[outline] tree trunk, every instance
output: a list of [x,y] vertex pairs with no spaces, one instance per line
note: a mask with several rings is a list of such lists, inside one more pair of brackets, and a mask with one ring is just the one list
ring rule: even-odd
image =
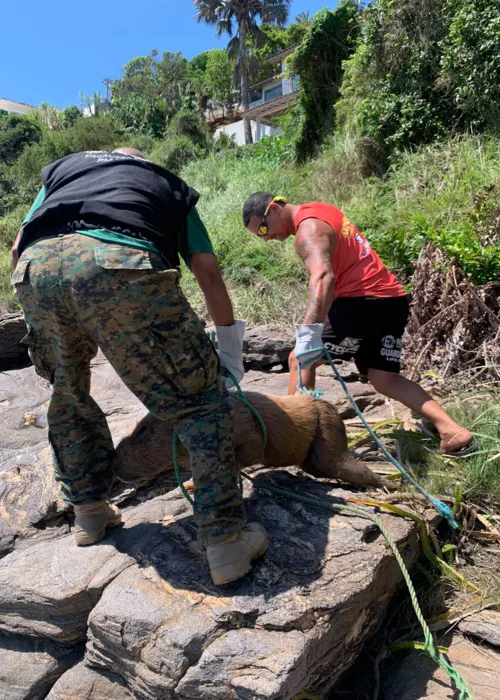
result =
[[[241,99],[243,112],[249,108],[248,78],[247,59],[246,32],[246,26],[244,18],[239,20],[239,58],[241,82]],[[251,123],[249,119],[243,119],[244,125],[245,144],[251,144],[253,141],[251,129]]]

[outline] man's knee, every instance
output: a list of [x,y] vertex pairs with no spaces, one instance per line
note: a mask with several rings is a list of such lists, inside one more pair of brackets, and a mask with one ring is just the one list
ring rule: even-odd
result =
[[289,371],[291,372],[298,371],[298,362],[294,350],[292,350],[288,358],[288,363]]

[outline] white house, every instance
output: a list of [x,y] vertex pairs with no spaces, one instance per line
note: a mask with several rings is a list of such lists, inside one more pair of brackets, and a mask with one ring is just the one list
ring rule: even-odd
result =
[[24,115],[36,108],[26,103],[21,103],[9,100],[6,98],[0,98],[0,109],[8,112],[9,113]]
[[240,114],[240,121],[218,128],[215,132],[215,137],[222,132],[234,136],[237,145],[245,145],[244,134],[242,118],[247,118],[251,120],[253,140],[259,142],[260,136],[278,134],[279,130],[273,125],[271,118],[284,114],[288,109],[297,103],[298,87],[298,77],[291,79],[284,77],[286,70],[285,59],[294,52],[298,45],[295,45],[270,58],[267,62],[280,67],[280,74],[250,86],[250,103],[249,108]]

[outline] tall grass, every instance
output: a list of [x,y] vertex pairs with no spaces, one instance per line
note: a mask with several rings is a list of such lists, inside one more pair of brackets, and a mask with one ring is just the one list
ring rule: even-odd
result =
[[[483,188],[500,182],[500,140],[496,138],[463,137],[423,147],[414,152],[401,155],[384,177],[363,177],[365,165],[357,144],[346,136],[332,138],[318,158],[307,165],[298,167],[286,162],[281,164],[270,148],[268,159],[264,148],[257,154],[245,149],[225,154],[214,154],[185,168],[181,175],[201,193],[199,209],[208,228],[226,277],[231,281],[236,305],[255,319],[255,310],[262,309],[262,320],[270,314],[267,302],[273,303],[271,296],[264,296],[259,306],[249,294],[249,280],[243,270],[252,270],[269,280],[291,281],[305,286],[306,279],[302,265],[295,254],[290,240],[283,244],[261,242],[244,230],[241,218],[241,208],[247,196],[258,189],[286,195],[294,203],[319,200],[339,206],[367,236],[386,263],[408,284],[423,243],[430,230],[458,228],[466,223],[472,209],[474,195]],[[291,294],[282,304],[281,317],[288,323],[296,316],[296,294]]]
[[14,304],[14,299],[11,291],[10,282],[11,271],[10,252],[7,250],[0,249],[0,302],[7,302],[7,306],[13,308]]
[[477,452],[463,460],[464,464],[463,468],[465,475],[464,489],[469,499],[484,502],[493,501],[500,504],[500,390],[486,390],[477,388],[462,395],[447,407],[450,413],[457,422],[467,426],[474,433],[478,446]]
[[[286,195],[294,203],[319,200],[338,205],[368,237],[385,262],[400,276],[403,282],[408,283],[423,242],[430,231],[445,228],[452,232],[467,221],[472,209],[474,195],[484,187],[500,182],[500,139],[467,136],[423,147],[414,152],[401,155],[383,177],[364,177],[366,165],[358,144],[348,137],[334,136],[316,160],[299,167],[281,159],[279,150],[266,144],[211,154],[186,166],[180,174],[202,194],[198,207],[208,229],[239,314],[255,322],[273,319],[289,323],[301,312],[306,282],[305,270],[294,251],[292,242],[263,244],[244,229],[241,216],[242,206],[247,196],[258,189]],[[0,221],[0,248],[9,248],[25,211],[20,207]],[[201,310],[204,306],[187,275],[184,284],[195,305]],[[1,267],[0,298],[11,297],[5,282],[6,270]]]
[[471,455],[455,458],[445,458],[438,454],[439,439],[419,432],[394,431],[393,435],[397,440],[403,461],[409,465],[417,477],[431,493],[454,496],[458,482],[462,485],[464,497],[467,501],[481,505],[486,510],[492,507],[496,515],[500,501],[500,389],[496,389],[489,385],[479,385],[472,390],[464,386],[458,387],[452,398],[445,405],[446,410],[458,423],[467,427],[473,434],[477,448]]

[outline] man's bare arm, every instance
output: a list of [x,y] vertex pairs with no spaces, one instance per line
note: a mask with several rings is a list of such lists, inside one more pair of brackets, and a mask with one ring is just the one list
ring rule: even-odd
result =
[[332,257],[334,250],[335,241],[332,229],[328,224],[317,219],[312,218],[305,220],[299,225],[295,239],[295,249],[304,262],[310,276],[308,292],[308,303],[303,324],[323,323],[331,306],[333,300],[335,280],[332,268]]
[[18,233],[11,249],[11,258],[12,270],[16,267],[18,259],[18,246],[21,236],[23,228],[21,227]]
[[193,253],[191,257],[191,270],[195,277],[205,298],[208,311],[213,321],[216,326],[231,326],[234,322],[234,316],[231,301],[218,264],[217,258],[213,255],[209,253]]

